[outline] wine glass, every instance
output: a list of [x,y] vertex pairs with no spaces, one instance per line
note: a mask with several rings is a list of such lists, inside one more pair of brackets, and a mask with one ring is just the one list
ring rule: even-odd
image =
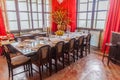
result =
[[17,38],[17,40],[20,44],[21,41],[21,38]]

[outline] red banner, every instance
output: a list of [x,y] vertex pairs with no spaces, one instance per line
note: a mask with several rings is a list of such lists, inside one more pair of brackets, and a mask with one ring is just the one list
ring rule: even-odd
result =
[[[76,10],[76,0],[63,0],[63,2],[61,3],[58,2],[58,0],[54,0],[53,2],[52,0],[52,12],[53,12],[58,8],[62,8],[67,10],[68,12],[68,17],[69,17],[71,21],[69,25],[71,26],[71,30],[70,28],[71,32],[74,32],[76,28],[76,13],[77,15]],[[57,24],[53,22],[52,23],[52,30],[54,33],[57,29]]]

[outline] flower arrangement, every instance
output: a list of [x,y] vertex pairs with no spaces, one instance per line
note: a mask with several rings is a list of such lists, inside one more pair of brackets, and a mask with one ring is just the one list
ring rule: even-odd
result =
[[63,31],[64,29],[65,30],[67,25],[71,22],[70,18],[68,16],[68,11],[67,10],[62,8],[58,8],[57,10],[52,13],[52,18],[53,20],[56,24],[61,26],[61,28],[57,29],[60,30],[62,30],[62,28],[63,26]]
[[65,33],[63,32],[65,31],[59,30],[55,32],[56,35],[61,36]]

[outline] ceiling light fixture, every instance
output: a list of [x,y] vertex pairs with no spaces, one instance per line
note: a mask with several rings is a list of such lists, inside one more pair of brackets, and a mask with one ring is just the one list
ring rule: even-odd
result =
[[63,1],[64,0],[57,0],[60,5]]

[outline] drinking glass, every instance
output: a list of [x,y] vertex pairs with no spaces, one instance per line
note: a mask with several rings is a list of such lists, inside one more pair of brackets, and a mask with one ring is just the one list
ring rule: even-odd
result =
[[21,42],[21,38],[19,38],[16,40],[20,43]]

